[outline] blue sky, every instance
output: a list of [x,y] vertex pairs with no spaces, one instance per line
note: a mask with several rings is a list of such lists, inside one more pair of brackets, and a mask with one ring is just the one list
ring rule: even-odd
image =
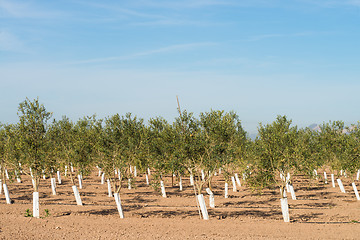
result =
[[66,114],[73,120],[96,113],[101,118],[117,113],[122,114],[129,112],[146,119],[161,115],[171,122],[177,115],[176,95],[180,97],[182,108],[197,114],[211,109],[234,110],[239,115],[245,129],[251,133],[255,133],[259,122],[272,122],[278,114],[286,115],[301,127],[330,120],[342,120],[349,124],[360,120],[358,105],[360,101],[360,0],[175,0],[145,0],[111,1],[71,0],[56,1],[40,0],[0,0],[0,82],[1,86],[0,109],[1,122],[17,122],[17,105],[27,97],[33,99],[37,97],[57,119]]

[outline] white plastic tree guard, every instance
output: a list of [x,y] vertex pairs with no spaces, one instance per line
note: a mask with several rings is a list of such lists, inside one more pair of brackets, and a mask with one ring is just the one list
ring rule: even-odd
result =
[[182,181],[182,177],[180,175],[179,178],[179,191],[182,191],[183,189]]
[[102,173],[101,178],[101,184],[105,184],[105,173]]
[[57,173],[58,183],[61,184],[62,183],[61,178],[60,171],[57,171]]
[[360,176],[360,169],[359,171],[358,169],[357,174],[356,180],[358,181]]
[[214,195],[212,191],[211,192],[210,188],[206,188],[206,191],[209,195],[209,204],[210,208],[215,208],[215,204]]
[[327,180],[327,174],[324,170],[324,183],[327,184],[328,183]]
[[288,205],[288,201],[287,198],[281,198],[280,200],[282,213],[284,221],[285,222],[290,222],[289,211]]
[[289,192],[290,192],[290,187],[288,181],[285,186],[286,187],[286,191]]
[[131,179],[129,177],[128,182],[128,188],[130,191],[132,187],[131,186]]
[[282,172],[280,172],[280,179],[285,182],[286,180]]
[[355,183],[353,181],[352,185],[355,195],[358,201],[359,199],[360,201],[360,197]]
[[190,174],[190,185],[193,186],[194,186],[194,178],[192,174]]
[[76,201],[77,205],[81,206],[83,205],[82,202],[79,192],[76,185],[72,186],[72,187]]
[[149,185],[149,181],[148,174],[145,174],[146,180],[146,184]]
[[360,198],[359,193],[357,189],[356,184],[353,182],[351,185],[353,186],[354,192],[357,200],[360,201]]
[[315,178],[316,177],[317,180],[318,178],[318,174],[316,169],[314,169],[313,173],[314,171],[314,174]]
[[123,209],[122,211],[121,201],[119,193],[114,193],[114,196],[117,207],[120,217],[120,218],[124,218]]
[[3,188],[5,196],[6,202],[7,204],[11,204],[11,201],[8,188],[6,183],[4,183],[3,186]]
[[205,179],[205,175],[204,170],[201,170],[201,173],[202,181],[206,180]]
[[205,202],[203,194],[198,195],[196,196],[197,198],[198,203],[199,203],[202,215],[203,220],[209,220],[209,218]]
[[225,182],[225,198],[228,198],[228,184],[229,183]]
[[81,190],[82,188],[82,179],[81,175],[78,175],[79,187]]
[[51,178],[50,181],[51,179],[51,183],[52,195],[56,195],[56,183],[54,182],[56,182],[55,178]]
[[231,176],[232,183],[233,187],[233,192],[237,192],[237,189],[235,180],[234,176]]
[[147,169],[149,177],[151,174],[150,169],[148,167]]
[[16,179],[18,183],[21,183],[21,178],[18,176],[20,176],[17,171],[18,170],[13,171],[15,172]]
[[135,165],[134,168],[134,177],[137,177],[137,169]]
[[113,196],[112,191],[111,184],[109,179],[107,179],[108,193],[108,197],[112,197]]
[[64,174],[66,178],[67,174],[68,168],[66,164],[65,167]]
[[334,174],[331,174],[332,186],[333,188],[337,187],[335,185],[335,181]]
[[237,173],[235,173],[235,179],[236,181],[238,186],[241,187],[241,183]]
[[163,181],[160,181],[162,196],[162,197],[166,198],[167,197],[166,194],[164,183]]
[[342,179],[337,179],[337,182],[341,191],[341,192],[346,193],[345,189],[341,180]]
[[293,185],[291,184],[289,184],[290,191],[292,199],[292,200],[296,200],[296,197]]
[[39,218],[40,217],[39,206],[39,192],[33,192],[33,217]]

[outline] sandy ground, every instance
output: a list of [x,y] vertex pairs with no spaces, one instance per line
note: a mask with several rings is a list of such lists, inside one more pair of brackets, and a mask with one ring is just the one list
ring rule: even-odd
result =
[[[40,189],[40,210],[42,218],[25,217],[26,208],[32,210],[32,193],[31,180],[25,176],[22,183],[13,182],[8,184],[11,198],[14,203],[10,205],[6,204],[4,195],[0,194],[0,239],[231,239],[360,239],[360,201],[357,201],[353,192],[350,179],[344,179],[344,183],[347,193],[341,193],[338,187],[332,188],[331,184],[324,185],[321,181],[315,182],[309,187],[308,181],[300,176],[295,177],[294,187],[297,195],[297,200],[289,200],[291,223],[283,223],[279,202],[279,189],[267,190],[261,195],[252,192],[245,186],[238,188],[238,192],[233,192],[229,189],[230,198],[224,199],[223,194],[224,181],[221,176],[216,177],[213,189],[215,196],[216,209],[208,208],[210,220],[200,220],[193,189],[189,184],[189,178],[183,179],[184,191],[180,192],[177,185],[171,186],[170,176],[166,180],[167,199],[163,197],[150,186],[146,186],[144,176],[136,177],[136,187],[130,190],[124,187],[121,191],[121,197],[125,218],[120,220],[113,197],[108,197],[106,184],[101,184],[100,179],[95,172],[84,179],[83,187],[80,192],[84,206],[77,206],[72,191],[70,180],[62,176],[62,185],[57,184],[57,195],[51,195],[50,179],[43,180]],[[45,217],[45,209],[49,210],[50,216]],[[205,193],[205,200],[208,206],[208,197]]]

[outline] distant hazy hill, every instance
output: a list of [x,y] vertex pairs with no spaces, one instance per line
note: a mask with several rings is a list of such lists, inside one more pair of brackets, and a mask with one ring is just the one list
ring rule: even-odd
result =
[[[321,132],[320,125],[314,123],[314,124],[309,125],[308,127],[313,130],[316,131]],[[349,129],[344,129],[343,128],[342,133],[346,133],[347,134],[355,129],[355,127],[354,126],[350,126]]]
[[[309,124],[308,128],[314,131],[321,132],[320,125],[315,123],[314,123],[310,125]],[[250,137],[250,139],[255,140],[257,136],[257,133],[248,133],[248,137]],[[354,130],[355,127],[354,126],[350,126],[349,130],[345,129],[341,132],[344,133],[348,134],[348,132]]]
[[320,125],[319,125],[315,123],[312,124],[308,126],[308,127],[313,130],[316,131],[321,132]]

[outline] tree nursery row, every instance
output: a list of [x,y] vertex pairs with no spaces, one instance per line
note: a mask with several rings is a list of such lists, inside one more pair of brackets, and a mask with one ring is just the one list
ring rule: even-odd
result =
[[279,116],[270,124],[259,124],[256,140],[251,140],[243,129],[238,115],[234,112],[216,111],[203,112],[197,117],[186,111],[181,111],[179,106],[179,116],[171,123],[160,117],[152,118],[147,122],[129,113],[124,116],[117,114],[100,120],[94,116],[82,118],[74,122],[65,117],[59,120],[52,119],[52,113],[48,112],[38,99],[31,100],[27,99],[18,107],[19,122],[11,124],[1,124],[0,129],[0,192],[5,194],[6,201],[9,205],[11,201],[7,185],[13,181],[21,182],[21,177],[25,175],[31,176],[33,188],[33,217],[39,217],[39,184],[47,178],[51,179],[52,193],[56,194],[56,178],[61,182],[61,175],[67,175],[71,180],[74,196],[78,205],[82,205],[78,187],[82,189],[82,178],[87,175],[97,166],[102,183],[107,182],[109,195],[114,197],[121,218],[124,217],[120,197],[121,187],[126,185],[130,188],[139,173],[144,174],[148,185],[151,173],[151,185],[160,190],[163,197],[167,197],[164,185],[165,176],[171,176],[179,181],[180,192],[182,188],[182,177],[189,177],[190,183],[194,188],[195,198],[203,219],[209,219],[203,193],[207,192],[210,196],[210,207],[214,207],[212,189],[213,176],[220,175],[225,179],[224,198],[228,196],[229,185],[235,188],[243,183],[255,191],[260,191],[265,188],[279,188],[279,196],[284,222],[290,222],[286,192],[290,192],[292,198],[297,199],[292,185],[293,177],[297,174],[306,175],[309,179],[321,177],[328,182],[326,173],[318,175],[317,169],[329,169],[329,180],[335,187],[335,179],[342,190],[342,178],[351,177],[355,196],[360,200],[355,183],[359,178],[360,125],[345,126],[343,121],[332,121],[322,124],[317,132],[308,128],[303,129],[292,125],[292,121],[285,116]]

